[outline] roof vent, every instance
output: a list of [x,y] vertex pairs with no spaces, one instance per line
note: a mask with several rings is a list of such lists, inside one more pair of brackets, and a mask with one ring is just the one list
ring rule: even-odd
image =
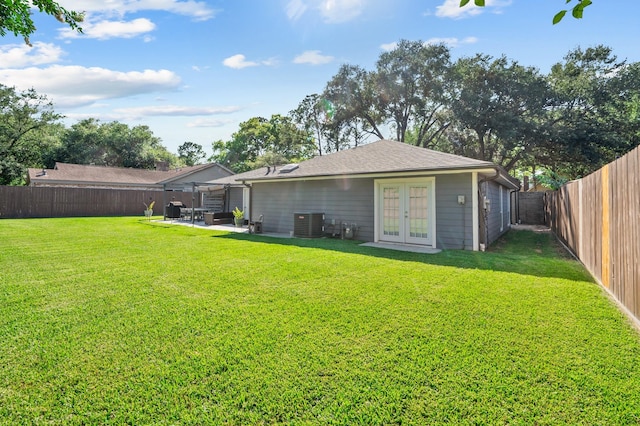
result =
[[289,173],[299,168],[299,164],[288,164],[281,168],[279,173]]

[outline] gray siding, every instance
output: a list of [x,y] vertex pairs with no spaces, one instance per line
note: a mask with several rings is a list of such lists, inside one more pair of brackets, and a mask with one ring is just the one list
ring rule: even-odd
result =
[[184,183],[187,187],[190,182],[206,182],[225,177],[232,175],[229,171],[217,164],[215,164],[210,167],[193,173],[189,175],[176,180],[172,182],[173,186],[174,184]]
[[[363,178],[355,179],[343,178],[337,179],[309,181],[271,182],[254,182],[252,187],[251,214],[254,219],[264,214],[263,228],[265,232],[288,233],[293,230],[294,213],[299,212],[324,213],[326,218],[350,224],[355,223],[358,228],[357,240],[374,241],[374,198],[375,184],[373,178]],[[473,250],[473,238],[472,173],[435,175],[436,219],[436,248]],[[502,191],[503,207],[500,212],[500,187],[495,181],[481,184],[480,207],[482,209],[482,196],[487,195],[491,201],[491,207],[486,219],[489,244],[509,229],[509,191],[505,186]],[[233,187],[230,197],[230,208],[242,205],[242,189]],[[465,197],[464,206],[458,203],[459,194]],[[500,221],[502,216],[502,230]]]
[[[482,193],[490,199],[490,207],[489,211],[486,215],[487,235],[487,242],[490,244],[510,229],[510,200],[509,189],[493,181],[489,181],[482,184]],[[501,209],[500,188],[502,188],[502,207]]]
[[242,187],[230,187],[229,190],[229,197],[228,204],[226,207],[228,212],[233,211],[237,205],[237,207],[242,210],[243,208],[243,191]]
[[[443,175],[436,176],[435,186],[436,190],[436,247],[443,249],[473,249],[473,217],[472,194],[472,173]],[[458,195],[463,195],[465,199],[465,205],[458,204]]]
[[326,219],[334,219],[338,222],[355,223],[358,227],[357,239],[367,241],[374,241],[374,184],[373,179],[363,178],[356,179],[344,178],[326,180],[267,183],[254,182],[252,190],[251,210],[254,218],[264,215],[263,228],[265,232],[287,233],[293,230],[294,212],[310,212],[325,213]]

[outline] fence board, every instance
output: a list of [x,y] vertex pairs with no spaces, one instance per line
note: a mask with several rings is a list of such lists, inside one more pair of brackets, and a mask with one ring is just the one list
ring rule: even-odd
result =
[[[187,192],[152,190],[133,190],[49,187],[22,187],[0,186],[0,218],[31,218],[97,216],[132,216],[143,215],[144,203],[148,204],[155,199],[154,213],[158,215],[163,214],[163,203],[173,200],[182,201],[186,206],[192,207],[192,194]],[[195,197],[195,207],[199,207],[200,197]]]
[[515,222],[518,223],[528,225],[545,225],[545,213],[544,202],[545,192],[516,192],[514,197],[517,203],[514,210],[518,213]]
[[571,181],[557,191],[547,193],[545,209],[546,220],[552,230],[578,257],[592,274],[628,311],[640,323],[640,234],[640,176],[637,172],[640,168],[640,146],[623,157],[578,181]]

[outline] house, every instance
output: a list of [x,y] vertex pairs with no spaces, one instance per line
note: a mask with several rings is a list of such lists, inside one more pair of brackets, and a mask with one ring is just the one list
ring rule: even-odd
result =
[[123,189],[144,190],[161,190],[166,189],[191,191],[193,182],[204,182],[234,174],[230,170],[216,163],[169,169],[165,167],[158,167],[154,170],[86,165],[70,164],[57,162],[53,169],[28,169],[27,184],[33,186]]
[[366,241],[421,245],[433,248],[479,250],[488,245],[510,228],[510,192],[519,190],[519,182],[493,163],[435,151],[389,140],[382,140],[362,146],[318,157],[296,164],[263,168],[214,180],[208,183],[211,191],[225,191],[228,207],[243,207],[246,219],[254,220],[263,215],[262,229],[266,232],[288,233],[296,230],[297,221],[322,215],[325,232]]

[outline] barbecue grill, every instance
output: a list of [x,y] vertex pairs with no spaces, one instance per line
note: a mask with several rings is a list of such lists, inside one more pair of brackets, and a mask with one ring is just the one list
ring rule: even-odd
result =
[[179,218],[181,217],[181,213],[180,209],[186,207],[183,202],[179,201],[172,201],[167,205],[166,212],[166,217],[169,218]]

